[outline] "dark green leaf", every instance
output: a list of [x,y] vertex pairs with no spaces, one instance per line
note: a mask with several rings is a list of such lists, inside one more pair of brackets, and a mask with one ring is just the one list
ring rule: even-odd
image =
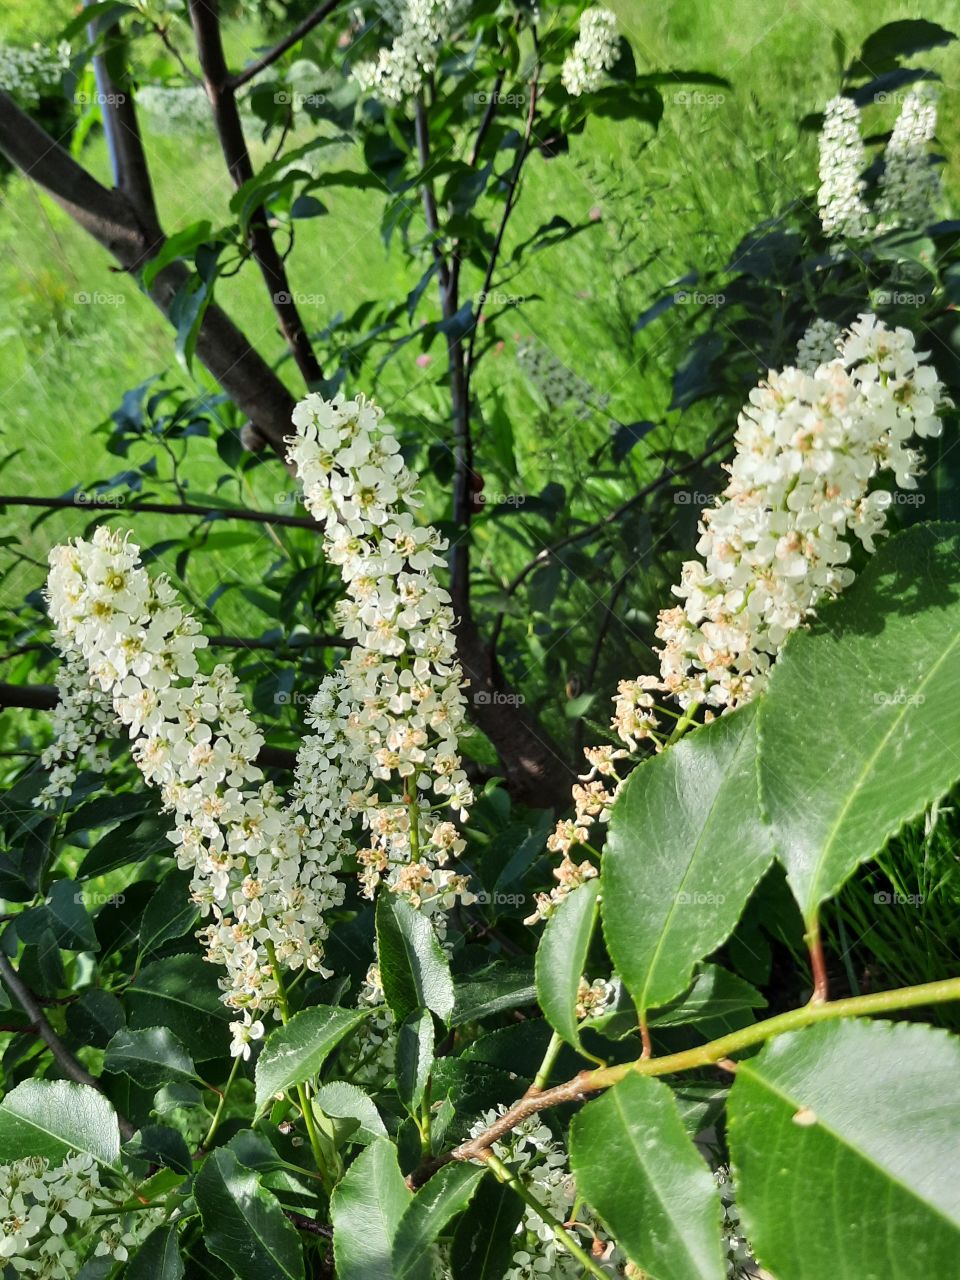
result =
[[325,1114],[337,1119],[355,1119],[360,1127],[350,1135],[352,1141],[367,1145],[378,1137],[387,1137],[387,1129],[373,1100],[359,1086],[343,1081],[332,1081],[319,1087],[314,1096],[314,1104]]
[[257,1108],[261,1112],[268,1106],[275,1095],[282,1093],[291,1086],[306,1081],[317,1074],[331,1051],[355,1028],[364,1020],[367,1012],[323,1006],[314,1006],[294,1015],[287,1024],[269,1034],[258,1058],[255,1071]]
[[110,1039],[124,1024],[123,1006],[116,997],[103,990],[92,988],[82,992],[77,1001],[69,1005],[66,1012],[67,1025],[72,1034],[83,1044],[99,1048],[105,1048]]
[[501,1280],[511,1262],[516,1245],[514,1234],[524,1214],[524,1203],[513,1191],[489,1175],[480,1182],[468,1207],[460,1219],[454,1233],[450,1256],[452,1280]]
[[165,1126],[151,1124],[143,1126],[123,1147],[124,1154],[152,1165],[160,1165],[184,1174],[190,1174],[193,1170],[192,1157],[184,1137],[178,1130]]
[[398,1021],[402,1021],[411,1013],[422,1008],[428,1008],[445,1022],[449,1021],[455,1005],[454,987],[446,957],[427,918],[397,895],[385,893],[379,896],[376,909],[376,926],[380,971],[386,1000]]
[[104,1060],[104,1070],[116,1073],[125,1073],[141,1087],[154,1090],[168,1083],[193,1083],[197,1078],[194,1063],[184,1047],[169,1028],[160,1026],[138,1030],[122,1029],[115,1034],[107,1047]]
[[559,1036],[579,1049],[581,1045],[576,1011],[579,984],[583,975],[598,913],[599,879],[585,882],[565,897],[547,922],[536,955],[536,974],[539,1003],[545,1016]]
[[177,1229],[175,1225],[164,1225],[154,1229],[128,1263],[124,1275],[124,1280],[184,1280],[184,1269],[177,1242]]
[[713,1177],[686,1132],[670,1089],[660,1081],[632,1073],[596,1100],[588,1103],[574,1118],[571,1129],[571,1164],[579,1190],[633,1262],[658,1280],[724,1280],[726,1273],[721,1233],[721,1204]]
[[960,1255],[960,1042],[945,1032],[907,1023],[835,1022],[814,1027],[773,1040],[759,1055],[740,1063],[728,1103],[729,1132],[739,1208],[750,1239],[761,1262],[781,1280],[860,1280],[876,1276],[895,1280],[953,1275]]
[[723,942],[732,931],[754,886],[773,857],[769,833],[760,815],[756,791],[755,705],[751,704],[692,733],[669,750],[637,767],[623,786],[614,806],[602,864],[604,934],[615,965],[641,1013],[671,1001],[690,985],[696,964]]
[[430,1257],[431,1246],[450,1221],[466,1208],[485,1172],[474,1165],[455,1162],[442,1167],[418,1190],[407,1206],[400,1221],[393,1245],[393,1264],[395,1280],[418,1280],[422,1275],[431,1276]]
[[208,1158],[194,1181],[194,1193],[203,1224],[205,1243],[210,1252],[229,1266],[238,1280],[304,1280],[303,1255],[297,1230],[287,1218],[275,1197],[261,1187],[257,1175],[240,1164],[232,1151],[221,1147]]
[[220,1001],[215,968],[194,954],[180,954],[146,965],[126,993],[129,1026],[134,1029],[166,1025],[197,1060],[203,1061],[226,1053],[228,1043],[227,1026],[231,1019],[230,1011]]
[[395,1070],[397,1090],[403,1104],[413,1116],[419,1115],[434,1058],[434,1034],[433,1015],[427,1010],[411,1013],[400,1026],[397,1033],[396,1060]]
[[334,1231],[334,1250],[338,1280],[396,1280],[391,1255],[399,1224],[411,1197],[400,1170],[394,1146],[387,1139],[377,1139],[358,1156],[333,1192],[330,1208]]

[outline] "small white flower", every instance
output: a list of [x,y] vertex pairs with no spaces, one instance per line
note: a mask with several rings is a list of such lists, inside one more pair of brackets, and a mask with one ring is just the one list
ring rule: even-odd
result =
[[571,53],[564,62],[561,72],[562,83],[569,94],[579,96],[586,92],[593,92],[601,86],[605,75],[616,63],[620,56],[616,16],[608,9],[596,7],[585,10],[582,15],[579,35]]

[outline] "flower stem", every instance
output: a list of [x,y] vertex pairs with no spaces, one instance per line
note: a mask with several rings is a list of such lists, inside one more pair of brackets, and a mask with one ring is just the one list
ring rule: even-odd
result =
[[609,1280],[609,1274],[577,1243],[572,1235],[550,1211],[532,1195],[514,1171],[507,1166],[489,1150],[483,1154],[484,1161],[501,1183],[510,1187],[547,1225],[558,1242],[563,1247],[584,1267],[585,1271],[601,1280]]
[[681,738],[693,724],[700,704],[693,701],[685,711],[683,715],[678,721],[667,741],[667,746],[671,746]]
[[548,1082],[553,1068],[564,1043],[563,1039],[554,1031],[549,1042],[539,1069],[531,1087],[531,1091],[542,1091]]
[[[320,1144],[312,1112],[311,1104],[304,1083],[296,1084],[297,1096],[308,1138],[317,1167],[328,1193],[332,1190],[332,1180]],[[282,1024],[287,1025],[290,1016],[287,994],[277,959],[273,940],[267,940],[265,946],[277,988],[277,998]]]
[[229,1093],[236,1076],[241,1059],[238,1055],[234,1060],[227,1082],[220,1096],[218,1104],[210,1126],[201,1146],[203,1150],[208,1150],[221,1122]]

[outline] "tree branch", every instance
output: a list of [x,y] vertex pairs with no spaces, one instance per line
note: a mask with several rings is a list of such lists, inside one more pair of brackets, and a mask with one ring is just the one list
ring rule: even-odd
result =
[[276,61],[289,49],[301,40],[337,7],[339,0],[327,0],[298,24],[289,35],[254,62],[230,78],[230,87],[235,90],[247,83]]
[[[59,697],[56,686],[36,684],[23,686],[0,682],[0,710],[16,708],[43,711],[51,711],[58,705]],[[256,758],[256,764],[262,768],[274,768],[292,770],[296,767],[296,751],[264,745],[260,750]]]
[[[254,178],[254,174],[235,97],[235,87],[226,65],[220,29],[218,0],[190,0],[189,9],[199,60],[221,147],[231,177],[237,189]],[[249,220],[249,237],[253,255],[260,269],[285,339],[304,380],[309,386],[322,380],[322,373],[292,294],[283,261],[276,248],[263,204],[254,208]]]
[[49,497],[30,495],[0,495],[0,506],[21,506],[51,509],[77,509],[89,512],[94,511],[105,516],[145,513],[199,517],[207,519],[226,519],[285,527],[300,528],[316,532],[317,524],[312,518],[277,514],[244,508],[208,507],[186,503],[139,502],[128,504],[116,504],[97,500],[97,495],[76,494],[71,496]]
[[[36,1034],[46,1043],[58,1065],[68,1079],[104,1092],[102,1083],[90,1074],[77,1060],[59,1038],[31,993],[5,955],[0,952],[0,977],[33,1025]],[[117,1117],[121,1134],[125,1140],[131,1138],[137,1129],[119,1111]]]
[[[0,150],[23,174],[43,187],[71,218],[103,246],[129,274],[135,277],[160,245],[143,226],[129,198],[123,192],[103,187],[4,93],[0,92]],[[208,306],[197,338],[196,355],[226,392],[281,457],[285,455],[294,400],[279,378],[217,304]],[[148,294],[167,318],[177,293],[190,278],[186,267],[177,261],[157,274]]]
[[728,1070],[735,1069],[737,1064],[728,1061],[731,1055],[778,1036],[816,1023],[843,1018],[885,1013],[960,1000],[960,977],[834,1001],[814,1002],[764,1020],[700,1046],[659,1057],[648,1057],[610,1067],[583,1071],[563,1084],[544,1091],[531,1089],[481,1134],[453,1150],[446,1159],[465,1160],[483,1159],[488,1149],[531,1115],[551,1107],[584,1101],[589,1094],[611,1087],[632,1073],[647,1076],[661,1076],[721,1064]]

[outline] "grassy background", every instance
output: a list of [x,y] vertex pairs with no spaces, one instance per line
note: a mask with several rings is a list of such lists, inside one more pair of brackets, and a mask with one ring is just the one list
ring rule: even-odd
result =
[[[937,12],[895,3],[725,0],[723,6],[683,0],[661,7],[624,0],[615,5],[643,70],[673,67],[709,70],[729,78],[733,88],[708,104],[684,104],[668,92],[665,118],[657,135],[640,126],[594,121],[561,160],[532,159],[510,241],[516,244],[558,210],[575,223],[594,217],[595,227],[561,247],[539,255],[503,288],[533,299],[516,313],[513,338],[535,334],[600,395],[610,396],[610,413],[623,421],[664,417],[681,321],[668,318],[636,338],[629,332],[634,319],[663,287],[692,268],[715,273],[743,234],[763,218],[774,217],[815,182],[815,139],[797,128],[802,115],[819,108],[838,86],[837,32],[851,53],[883,21],[924,14],[960,30],[960,1],[950,0]],[[0,424],[3,452],[21,451],[4,472],[3,490],[55,494],[120,470],[98,430],[129,388],[160,371],[181,382],[166,324],[128,279],[112,271],[107,255],[31,184],[15,176],[3,188],[0,212]],[[362,299],[402,299],[423,268],[385,250],[378,233],[379,205],[367,192],[333,191],[328,198],[331,215],[302,224],[288,265],[294,290],[323,299],[303,308],[307,326],[320,330],[338,310],[349,313]],[[584,439],[545,433],[507,342],[503,354],[488,361],[480,384],[504,390],[513,424],[521,491],[537,491],[548,478],[564,481],[601,512],[617,499],[618,483],[582,475],[583,457],[604,438],[603,422],[581,428]],[[170,233],[200,217],[225,222],[230,191],[215,140],[160,137],[143,120],[164,224]],[[283,354],[257,271],[250,267],[218,288],[218,298],[271,360]],[[380,397],[424,414],[439,407],[439,346],[433,369],[416,369],[412,344],[386,375]],[[3,40],[49,40],[74,5],[8,0],[0,25]],[[31,532],[22,510],[8,509],[0,533],[18,531],[29,554],[42,563],[50,543],[83,527],[81,513],[59,513]],[[948,156],[954,154],[958,125],[955,95],[960,48],[929,55],[944,77],[940,131]],[[240,66],[262,40],[253,23],[240,19],[228,30],[230,61]],[[1,589],[11,604],[36,583],[29,565],[10,574]],[[83,162],[109,183],[105,145],[94,134],[84,149]],[[269,506],[279,485],[275,468],[262,468],[250,499]],[[219,467],[212,461],[191,471],[191,485],[201,492],[213,484]],[[120,295],[123,301],[83,305],[74,300],[77,293]],[[147,538],[162,535],[162,525],[140,519],[137,528]],[[225,599],[224,625],[237,623]],[[229,565],[212,561],[213,575]]]

